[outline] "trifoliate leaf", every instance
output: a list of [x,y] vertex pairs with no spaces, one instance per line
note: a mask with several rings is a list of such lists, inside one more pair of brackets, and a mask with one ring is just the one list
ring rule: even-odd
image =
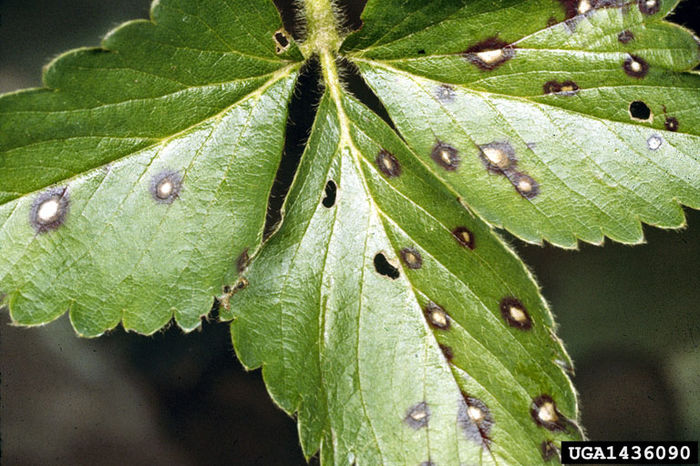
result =
[[[681,204],[700,208],[700,76],[690,71],[698,62],[698,41],[687,31],[662,21],[676,3],[669,0],[368,0],[363,27],[340,42],[330,0],[306,0],[304,58],[319,57],[326,88],[278,230],[260,247],[267,204],[282,150],[287,106],[303,57],[267,0],[163,0],[154,3],[153,20],[128,23],[107,36],[102,48],[75,51],[57,59],[45,72],[46,88],[7,95],[0,99],[0,291],[16,322],[29,325],[47,322],[68,309],[77,332],[94,336],[118,324],[149,334],[174,316],[183,329],[195,328],[216,295],[220,295],[222,318],[231,319],[235,349],[246,367],[262,367],[271,396],[287,413],[297,413],[303,450],[329,464],[537,464],[555,459],[561,440],[581,439],[576,397],[567,374],[572,364],[554,332],[554,321],[530,274],[491,227],[504,227],[527,241],[574,247],[578,239],[599,243],[606,236],[629,243],[642,240],[641,222],[673,228],[684,223]],[[387,122],[342,90],[336,62],[338,47],[345,63],[352,62],[388,111]]]
[[195,328],[225,285],[236,281],[238,256],[254,253],[261,241],[268,197],[282,152],[287,105],[297,73],[299,53],[294,46],[281,53],[274,33],[283,26],[276,8],[269,1],[165,0],[154,3],[151,21],[131,21],[108,34],[101,48],[76,50],[57,58],[44,73],[45,88],[4,95],[0,100],[0,287],[15,322],[27,325],[46,323],[69,309],[73,324],[80,335],[95,336],[123,321],[125,328],[151,334],[174,317],[185,330]]
[[287,202],[285,221],[246,272],[248,287],[232,298],[233,337],[239,358],[250,368],[261,367],[272,398],[289,413],[296,412],[305,454],[313,455],[319,447],[323,464],[536,464],[543,461],[542,448],[554,454],[554,441],[578,438],[576,396],[562,367],[570,367],[567,355],[552,332],[552,318],[527,270],[488,226],[468,213],[454,196],[439,184],[389,127],[365,107],[337,90],[324,95],[299,172]]
[[[698,40],[686,30],[661,20],[678,1],[672,0],[631,1],[517,0],[436,2],[408,1],[393,6],[370,0],[364,14],[365,27],[349,38],[344,47],[386,107],[398,130],[433,173],[462,198],[463,203],[491,224],[503,227],[526,241],[541,243],[543,239],[564,247],[575,247],[577,239],[600,244],[606,236],[621,242],[636,243],[643,239],[641,222],[663,227],[681,227],[685,220],[680,204],[700,208],[700,75],[687,72],[699,63]],[[440,150],[450,146],[450,154]]]

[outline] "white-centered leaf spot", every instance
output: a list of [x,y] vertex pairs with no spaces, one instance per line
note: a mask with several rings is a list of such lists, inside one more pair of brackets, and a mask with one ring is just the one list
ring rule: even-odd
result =
[[408,268],[413,269],[421,269],[423,262],[420,252],[413,248],[407,247],[409,248],[404,248],[400,251],[400,255],[403,262]]
[[530,410],[531,417],[537,425],[551,431],[565,431],[566,427],[569,422],[558,410],[555,402],[550,395],[543,394],[533,399]]
[[405,423],[415,430],[422,428],[427,426],[429,422],[431,413],[428,404],[425,402],[421,402],[409,408],[409,409],[404,419]]
[[182,186],[183,179],[179,172],[171,170],[165,170],[155,175],[152,179],[150,189],[153,198],[157,203],[166,204],[172,204],[179,196]]
[[446,311],[441,307],[433,302],[429,302],[424,309],[424,314],[430,326],[437,329],[444,330],[449,329],[451,325],[450,318]]
[[448,171],[455,171],[460,166],[461,160],[457,149],[449,144],[441,141],[438,141],[433,148],[430,156],[438,165]]
[[623,68],[626,74],[631,77],[639,79],[644,78],[648,73],[649,69],[649,65],[645,60],[640,57],[635,55],[629,54],[623,63]]
[[500,307],[501,315],[509,326],[515,328],[522,330],[530,330],[532,327],[532,320],[528,312],[522,302],[516,298],[512,297],[506,297],[501,300],[499,307]]
[[402,171],[401,166],[397,158],[392,154],[386,150],[382,148],[376,157],[375,162],[379,170],[388,178],[392,178],[400,176]]
[[59,228],[65,222],[69,209],[70,200],[69,199],[67,187],[55,187],[40,193],[34,201],[30,210],[30,223],[37,233],[45,233]]
[[490,434],[494,424],[494,420],[490,410],[485,403],[481,400],[462,392],[463,403],[460,406],[458,414],[458,423],[468,438],[485,448],[489,448],[491,441]]
[[655,151],[659,149],[663,144],[663,139],[661,136],[657,135],[653,135],[647,139],[647,145],[649,149],[650,150]]

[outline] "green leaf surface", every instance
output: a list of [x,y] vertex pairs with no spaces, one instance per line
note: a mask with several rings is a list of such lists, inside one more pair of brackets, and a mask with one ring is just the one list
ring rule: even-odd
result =
[[[287,108],[298,69],[299,52],[294,46],[278,57],[273,34],[281,25],[279,14],[270,1],[166,0],[154,3],[151,21],[133,21],[120,26],[106,37],[101,48],[76,50],[59,57],[44,71],[45,88],[18,92],[0,97],[0,289],[16,323],[37,324],[48,322],[69,309],[74,328],[82,335],[95,336],[123,321],[124,327],[143,333],[155,332],[174,316],[183,329],[195,328],[225,284],[234,282],[238,274],[235,259],[245,251],[255,252],[261,241],[268,197],[281,156]],[[157,193],[158,186],[171,190]]]
[[[575,427],[563,418],[577,419],[576,399],[571,384],[561,366],[569,366],[568,357],[552,332],[552,317],[525,267],[486,224],[469,214],[451,193],[432,177],[419,160],[384,122],[361,104],[343,94],[337,107],[330,91],[323,98],[299,172],[287,201],[285,222],[245,273],[249,286],[232,299],[232,335],[239,358],[249,368],[263,367],[265,381],[274,400],[289,413],[297,412],[304,452],[311,456],[320,447],[323,464],[417,464],[432,460],[436,464],[534,464],[542,462],[542,443],[580,437]],[[553,397],[560,412],[561,431],[538,427],[530,412],[533,401],[544,394]],[[509,301],[527,313],[522,327],[504,317]],[[335,198],[328,198],[327,183],[337,186]],[[391,265],[382,267],[382,257]]]
[[[576,396],[568,376],[572,363],[554,333],[554,321],[529,271],[492,228],[501,226],[524,240],[574,247],[579,239],[599,244],[605,236],[627,243],[642,241],[642,222],[670,228],[684,225],[683,205],[700,208],[700,76],[690,70],[698,64],[698,41],[690,32],[662,20],[677,3],[669,0],[368,0],[361,29],[342,40],[334,23],[330,0],[305,0],[307,42],[281,45],[279,14],[269,0],[163,0],[154,2],[151,21],[131,21],[107,35],[101,48],[76,50],[58,58],[45,71],[46,87],[0,96],[0,296],[17,324],[42,325],[68,310],[77,333],[93,337],[117,325],[150,335],[174,317],[183,330],[195,329],[217,295],[222,319],[231,319],[235,350],[247,368],[261,368],[274,402],[298,418],[303,451],[329,464],[538,464],[555,459],[561,440],[581,439]],[[280,163],[288,106],[303,57],[319,56],[326,89],[277,231],[262,244],[268,198]],[[385,121],[343,89],[336,63],[338,46],[344,63],[352,62],[386,108],[391,121]]]
[[[364,14],[365,27],[348,38],[344,47],[387,109],[400,133],[437,176],[471,209],[492,225],[502,227],[529,242],[549,241],[559,246],[575,247],[577,239],[599,244],[606,237],[633,244],[643,240],[641,222],[669,228],[685,225],[681,204],[700,209],[700,75],[687,71],[698,65],[698,40],[686,30],[661,20],[677,2],[660,0],[651,11],[649,2],[611,1],[500,0],[496,1],[451,2],[435,16],[432,2],[399,2],[408,14],[400,14],[384,2],[370,1]],[[438,140],[456,148],[459,161],[447,170],[430,157]],[[485,151],[499,148],[508,155],[501,169],[487,163]],[[647,116],[630,111],[632,103],[649,111]],[[534,189],[517,189],[524,179]]]

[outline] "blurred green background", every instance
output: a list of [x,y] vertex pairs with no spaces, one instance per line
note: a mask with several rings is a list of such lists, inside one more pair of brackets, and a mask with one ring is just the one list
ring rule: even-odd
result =
[[[208,464],[268,465],[305,464],[297,442],[295,422],[271,403],[258,372],[246,373],[235,359],[225,324],[205,324],[202,330],[186,335],[174,327],[149,338],[125,334],[121,328],[98,340],[77,340],[65,318],[39,329],[11,328],[5,311],[0,316],[0,461],[8,465],[59,464],[73,465]],[[700,432],[700,212],[687,210],[689,229],[676,232],[646,228],[648,243],[634,247],[608,243],[603,247],[582,245],[580,252],[533,246],[510,240],[535,272],[560,325],[559,332],[576,364],[575,383],[581,395],[584,426],[593,440],[698,440]],[[99,44],[99,38],[122,21],[147,16],[150,0],[0,0],[0,93],[41,84],[41,67],[58,54],[73,47]],[[700,1],[686,0],[672,19],[695,30],[700,30]],[[354,23],[363,1],[349,1],[349,22]],[[294,117],[298,128],[310,123],[302,111]],[[299,155],[290,147],[286,158]]]

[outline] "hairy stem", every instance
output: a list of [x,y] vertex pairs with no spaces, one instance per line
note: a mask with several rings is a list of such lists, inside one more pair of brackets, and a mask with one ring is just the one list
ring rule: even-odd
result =
[[322,56],[324,52],[334,53],[338,51],[341,42],[336,21],[334,10],[333,0],[304,0],[303,3],[307,29],[307,38],[300,47],[303,54],[307,59],[316,54]]

